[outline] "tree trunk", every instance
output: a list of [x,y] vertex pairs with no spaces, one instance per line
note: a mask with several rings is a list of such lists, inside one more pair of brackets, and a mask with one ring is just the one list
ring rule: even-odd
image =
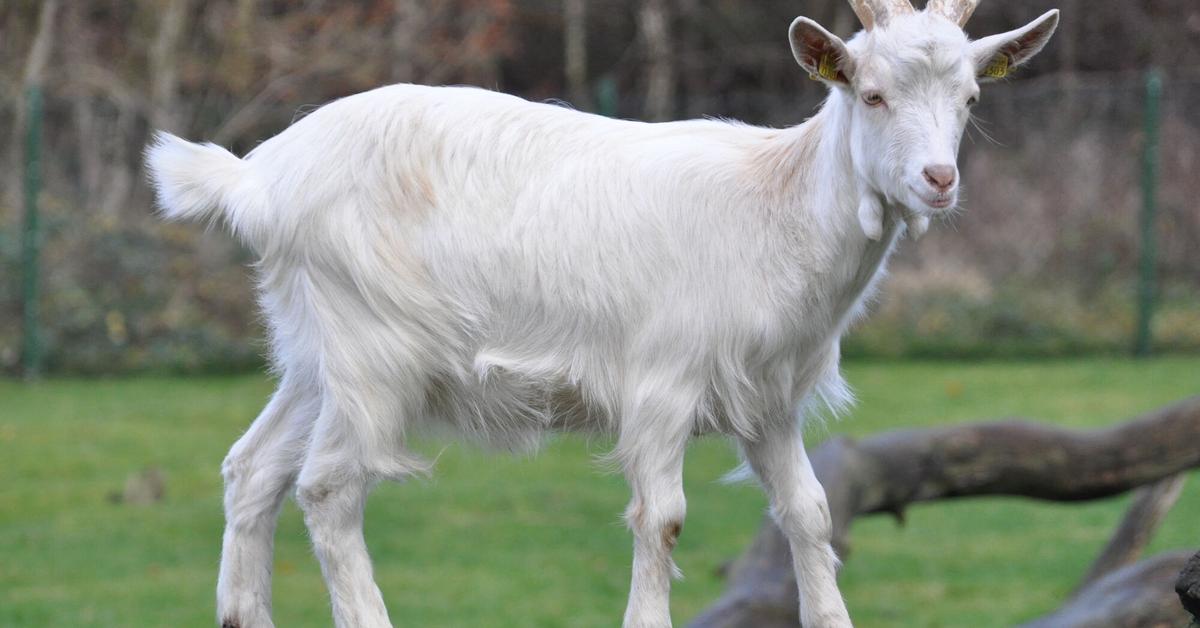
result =
[[255,74],[255,52],[256,48],[254,38],[258,13],[258,0],[235,0],[233,23],[225,58],[224,68],[227,75],[226,79],[236,93],[245,93],[260,79]]
[[591,105],[588,87],[586,33],[587,16],[586,9],[586,0],[563,0],[564,20],[564,38],[565,74],[568,98],[575,107],[584,110],[591,110]]
[[149,54],[151,85],[151,107],[152,123],[157,129],[180,133],[180,115],[177,96],[179,71],[178,49],[187,21],[190,5],[189,0],[166,0],[161,12],[158,29]]
[[42,86],[53,47],[55,27],[59,4],[59,0],[44,0],[39,13],[37,29],[27,56],[23,73],[22,88],[13,95],[15,99],[12,140],[9,149],[9,163],[15,165],[8,172],[8,189],[12,192],[8,203],[18,215],[24,193],[24,179],[23,152],[26,120],[28,116],[26,94],[30,88]]
[[644,0],[639,13],[639,30],[647,53],[644,108],[643,112],[646,120],[659,121],[671,119],[674,113],[675,83],[672,42],[670,32],[670,14],[666,0]]
[[393,24],[391,33],[393,58],[391,68],[391,77],[394,82],[413,82],[418,78],[420,65],[419,61],[421,36],[429,23],[429,11],[426,5],[427,0],[394,0],[393,13]]

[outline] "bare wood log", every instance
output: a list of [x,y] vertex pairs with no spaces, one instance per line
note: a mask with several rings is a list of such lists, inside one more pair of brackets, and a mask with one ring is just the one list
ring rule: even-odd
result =
[[1177,474],[1136,490],[1133,500],[1124,517],[1106,546],[1095,560],[1081,581],[1074,596],[1078,596],[1095,582],[1110,573],[1137,561],[1153,537],[1154,532],[1179,498],[1186,478],[1185,474]]
[[1189,621],[1188,613],[1181,607],[1172,587],[1176,577],[1191,555],[1191,551],[1177,551],[1161,554],[1110,573],[1090,584],[1054,613],[1025,624],[1020,628],[1110,628],[1127,627],[1166,628],[1187,626]]
[[1056,611],[1026,624],[1022,628],[1100,628],[1133,626],[1183,626],[1187,616],[1169,587],[1188,551],[1163,554],[1135,564],[1157,528],[1180,495],[1186,476],[1178,474],[1138,489],[1119,526],[1067,601]]
[[[1082,501],[1115,495],[1200,466],[1200,449],[1193,446],[1200,438],[1200,397],[1194,397],[1108,428],[1090,431],[1069,430],[1014,419],[930,429],[893,431],[857,441],[846,438],[831,439],[815,450],[811,456],[814,469],[826,491],[833,521],[835,550],[844,558],[848,555],[848,526],[856,516],[881,512],[901,516],[905,508],[917,502],[985,495],[1007,495],[1054,501]],[[768,518],[753,543],[734,565],[726,593],[690,625],[696,628],[798,625],[796,588],[787,541]]]
[[1191,614],[1195,622],[1200,622],[1200,552],[1196,552],[1187,562],[1180,572],[1175,583],[1175,590],[1184,609]]

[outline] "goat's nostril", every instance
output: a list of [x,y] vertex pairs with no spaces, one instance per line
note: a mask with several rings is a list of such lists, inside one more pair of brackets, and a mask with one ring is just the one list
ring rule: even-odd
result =
[[924,177],[929,184],[934,187],[940,192],[944,192],[950,189],[954,185],[956,177],[956,170],[954,166],[950,165],[935,165],[928,166],[923,170]]

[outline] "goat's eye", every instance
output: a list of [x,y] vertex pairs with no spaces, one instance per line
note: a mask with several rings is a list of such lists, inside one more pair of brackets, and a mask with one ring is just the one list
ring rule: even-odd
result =
[[864,102],[869,106],[876,107],[884,104],[884,98],[877,92],[866,92],[862,97]]
[[972,107],[976,105],[977,104],[979,100],[978,96],[970,96],[967,101],[967,105],[968,107]]

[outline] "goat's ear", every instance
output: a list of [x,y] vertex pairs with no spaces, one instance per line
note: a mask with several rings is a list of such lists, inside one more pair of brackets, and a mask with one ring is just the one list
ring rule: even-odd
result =
[[993,35],[971,43],[971,47],[976,67],[977,76],[981,80],[1006,78],[1013,69],[1029,60],[1044,48],[1056,30],[1059,20],[1059,10],[1051,10],[1023,27],[1004,33]]
[[809,73],[812,78],[831,84],[848,86],[853,75],[853,61],[843,41],[810,19],[798,16],[792,23],[789,29],[789,38],[793,55],[801,67]]

